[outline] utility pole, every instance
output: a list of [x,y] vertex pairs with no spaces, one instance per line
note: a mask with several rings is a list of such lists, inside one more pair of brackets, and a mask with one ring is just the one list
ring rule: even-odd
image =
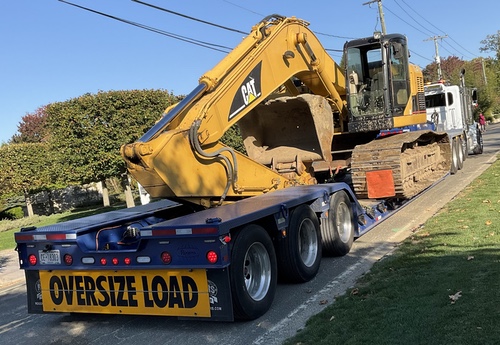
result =
[[384,16],[382,4],[382,0],[371,0],[373,1],[369,1],[362,4],[364,5],[368,5],[377,2],[378,4],[379,15],[381,24],[382,32],[383,35],[386,35],[386,29]]
[[483,76],[484,84],[487,85],[487,81],[485,69],[484,60],[485,59],[481,58],[481,63]]
[[438,49],[438,45],[437,40],[440,39],[447,38],[448,36],[446,35],[444,36],[433,36],[423,41],[427,41],[432,40],[434,41],[435,49],[435,60],[437,64],[438,80],[441,80],[443,76],[442,77],[441,63]]

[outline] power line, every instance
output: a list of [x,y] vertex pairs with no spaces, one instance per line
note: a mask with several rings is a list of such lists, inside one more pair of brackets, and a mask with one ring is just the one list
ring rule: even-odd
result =
[[248,32],[246,32],[231,28],[214,23],[203,20],[193,17],[182,14],[168,9],[151,4],[138,0],[131,0],[134,2],[156,9],[169,13],[185,18],[202,23],[220,28],[226,30],[246,35],[248,35]]
[[[164,8],[154,5],[138,0],[131,0],[134,2],[138,3],[163,11],[180,16],[184,18],[200,22],[209,25],[213,26],[227,30],[243,34],[248,35],[248,33],[238,30],[223,26],[215,23],[209,22],[193,17],[189,16]],[[351,37],[340,36],[312,31],[316,34],[331,37],[345,39],[355,39]],[[229,1],[225,0],[225,2],[229,3],[238,7],[256,14],[259,14],[244,7],[234,4]],[[342,52],[342,50],[326,49],[324,50],[331,51],[338,51]]]
[[433,62],[433,60],[420,54],[419,54],[412,50],[411,53],[416,55],[420,57],[421,58],[422,58],[431,62]]
[[168,32],[155,28],[142,24],[114,16],[95,10],[82,6],[63,0],[57,0],[59,1],[78,8],[109,18],[115,20],[153,32],[172,38],[189,43],[220,52],[227,53],[232,50],[232,48],[203,41],[198,40]]
[[234,6],[242,9],[251,13],[258,15],[262,17],[264,17],[266,16],[262,14],[249,9],[239,5],[227,0],[222,0],[225,2],[230,4]]
[[[414,9],[403,0],[401,0],[405,5],[425,21],[437,30],[442,32],[442,30],[441,30],[435,26],[432,22],[429,21],[417,11]],[[438,36],[437,34],[433,33],[433,35]],[[394,1],[397,3],[397,0]],[[413,17],[409,15],[410,14],[407,14],[411,17]],[[399,3],[398,6],[400,6]],[[429,32],[431,32],[430,29]],[[406,14],[406,11],[405,12]]]
[[345,39],[357,39],[353,37],[341,36],[331,34],[323,33],[315,31],[313,31],[315,34],[320,35],[336,38]]
[[[414,9],[407,3],[403,0],[399,0],[401,1],[410,9],[425,21],[437,30],[441,32],[446,34],[445,32],[436,26],[431,22],[428,20],[417,11]],[[473,57],[478,57],[477,55],[471,52],[465,48],[461,45],[455,40],[451,36],[447,35],[450,39],[462,49],[468,53]],[[452,48],[455,50],[461,54],[462,54],[460,51],[455,48]],[[397,3],[397,0],[394,1]],[[437,36],[436,34],[433,35]]]
[[409,26],[413,28],[426,36],[428,35],[428,34],[424,32],[415,26],[409,23],[405,20],[392,11],[386,6],[384,6],[386,10],[402,21]]
[[424,26],[412,16],[396,1],[395,2],[401,10],[409,16],[413,21],[419,25],[424,29],[431,33],[433,35],[437,36],[437,34],[431,31]]

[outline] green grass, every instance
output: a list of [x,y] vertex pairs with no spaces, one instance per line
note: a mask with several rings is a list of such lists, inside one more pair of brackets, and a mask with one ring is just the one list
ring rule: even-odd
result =
[[14,233],[19,231],[23,227],[35,226],[40,227],[83,217],[101,213],[125,207],[125,205],[115,205],[117,206],[105,207],[96,207],[80,208],[62,213],[48,216],[36,216],[15,220],[0,220],[0,250],[14,249],[16,245],[14,239]]
[[[496,344],[500,342],[500,229],[500,162],[499,160],[434,217],[430,219],[401,245],[394,253],[377,263],[355,286],[320,313],[309,320],[305,328],[284,344]],[[454,302],[450,296],[458,296]]]

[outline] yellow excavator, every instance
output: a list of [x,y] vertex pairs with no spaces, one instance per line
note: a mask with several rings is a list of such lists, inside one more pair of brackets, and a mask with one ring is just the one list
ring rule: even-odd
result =
[[[201,77],[198,87],[177,105],[166,110],[161,120],[135,143],[124,145],[121,151],[130,173],[153,197],[185,199],[208,207],[293,186],[333,181],[339,176],[350,175],[352,186],[358,198],[380,198],[384,197],[411,198],[449,172],[451,152],[447,135],[427,131],[412,131],[407,129],[426,123],[425,98],[422,72],[416,65],[410,64],[406,38],[400,34],[379,35],[347,42],[344,47],[345,69],[336,64],[303,20],[272,15],[255,25],[248,36],[214,68]],[[238,125],[246,150],[246,155],[222,144],[220,138],[233,125]]]

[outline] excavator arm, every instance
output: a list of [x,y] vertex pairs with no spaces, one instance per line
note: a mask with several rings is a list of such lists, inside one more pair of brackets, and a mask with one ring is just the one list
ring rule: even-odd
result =
[[[125,160],[129,171],[153,197],[177,197],[187,199],[209,206],[215,201],[220,203],[224,200],[252,196],[293,185],[316,183],[309,171],[309,164],[314,161],[331,162],[331,142],[335,129],[333,114],[340,118],[346,118],[345,83],[344,75],[303,20],[272,15],[266,18],[255,26],[247,37],[214,68],[201,77],[198,87],[176,106],[164,114],[163,118],[136,142],[122,147],[121,153]],[[219,142],[224,133],[234,124],[238,124],[245,140],[248,156],[235,151]],[[300,95],[303,87],[308,89],[308,94]]]

